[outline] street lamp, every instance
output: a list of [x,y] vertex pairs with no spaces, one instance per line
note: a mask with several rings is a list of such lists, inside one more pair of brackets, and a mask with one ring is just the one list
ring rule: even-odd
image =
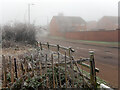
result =
[[28,22],[30,25],[30,6],[32,5],[36,5],[34,4],[28,4]]
[[[29,3],[28,6],[28,27],[30,25],[31,15],[30,8],[31,10],[31,5],[35,5],[37,4]],[[47,18],[47,26],[48,24],[49,19],[48,21],[48,15]]]

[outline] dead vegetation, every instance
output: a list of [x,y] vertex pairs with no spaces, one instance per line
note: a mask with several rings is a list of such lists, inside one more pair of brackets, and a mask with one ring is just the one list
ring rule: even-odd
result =
[[[58,45],[51,45],[48,43],[44,44],[40,43],[36,47],[23,53],[24,54],[16,55],[7,55],[2,57],[3,59],[3,79],[2,81],[3,85],[3,89],[8,88],[15,90],[18,89],[31,89],[36,90],[42,88],[97,88],[98,84],[96,80],[96,75],[95,73],[99,71],[99,70],[94,67],[88,66],[81,62],[86,61],[93,60],[93,59],[92,55],[90,58],[82,59],[76,61],[72,56],[72,54],[74,51],[73,49],[65,47]],[[90,71],[93,73],[90,73],[90,77],[85,75],[78,65],[79,64],[88,67],[90,67]],[[57,51],[56,52],[50,50],[51,47],[55,47]],[[63,55],[60,51],[60,49],[62,49],[64,50],[64,54]],[[94,63],[95,62],[90,63],[93,65]]]
[[32,44],[34,44],[36,41],[36,31],[35,26],[31,24],[31,25],[28,26],[28,25],[21,23],[15,23],[15,24],[11,26],[12,25],[5,25],[3,26],[2,37],[2,46],[6,48],[14,46],[12,47],[14,47],[16,43]]

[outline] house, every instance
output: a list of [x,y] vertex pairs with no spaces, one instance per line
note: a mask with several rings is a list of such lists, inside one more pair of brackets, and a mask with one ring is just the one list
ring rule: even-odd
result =
[[97,30],[97,21],[88,21],[87,24],[87,31],[93,31]]
[[118,17],[116,16],[106,16],[102,17],[98,22],[97,25],[97,29],[100,30],[114,30],[118,29]]
[[85,31],[86,29],[86,24],[85,20],[84,20],[80,17],[66,16],[53,16],[53,17],[50,23],[50,28],[49,26],[50,30],[50,34],[53,35],[60,35],[66,32],[79,31]]

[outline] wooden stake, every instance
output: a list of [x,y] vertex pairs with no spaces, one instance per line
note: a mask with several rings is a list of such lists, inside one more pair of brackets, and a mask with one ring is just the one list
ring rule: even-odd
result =
[[41,41],[40,44],[40,49],[43,50]]
[[39,62],[40,68],[40,76],[42,76],[42,67],[41,62]]
[[14,83],[14,74],[15,70],[14,69],[14,65],[12,61],[13,60],[13,56],[11,62],[11,82]]
[[24,64],[25,66],[24,65],[25,69],[25,75],[28,71],[28,65],[26,59],[24,57],[24,62],[25,60]]
[[21,76],[25,75],[24,74],[24,70],[23,65],[21,60],[20,59],[20,64]]
[[72,58],[71,53],[71,48],[69,48],[69,56],[71,63],[71,68],[73,73],[71,73],[72,79],[72,88],[74,88],[74,73],[73,70],[74,72],[73,68],[74,70],[73,65],[72,59],[71,56]]
[[51,54],[51,58],[52,68],[53,80],[53,88],[55,88],[55,84],[54,73],[54,65],[53,58],[53,54]]
[[15,74],[16,78],[18,78],[17,73],[17,67],[16,58],[14,58],[14,62]]
[[13,79],[12,74],[13,74],[12,71],[13,73],[12,69],[13,71],[12,66],[11,56],[9,56],[10,68],[11,82],[13,83],[15,81],[11,80]]
[[2,87],[7,87],[7,75],[6,77],[7,72],[6,69],[7,71],[6,64],[5,57],[6,56],[2,55],[2,59],[3,69],[3,82]]
[[[61,79],[60,70],[60,66],[58,66],[59,79],[60,89],[61,87]],[[59,53],[59,45],[57,45],[57,49],[58,57],[58,65],[60,63],[59,58],[60,54]]]
[[48,89],[48,83],[47,72],[47,55],[46,53],[46,57],[45,66],[45,70],[46,82],[47,80],[46,85]]
[[66,87],[66,89],[68,84],[67,83],[67,70],[66,72],[67,68],[66,59],[66,50],[65,52],[65,75]]
[[18,62],[18,78],[22,77],[21,76],[21,72],[22,74],[20,67],[20,62]]
[[90,67],[91,65],[90,72],[90,78],[91,84],[94,86],[92,87],[96,89],[97,87],[96,74],[95,68],[94,55],[94,51],[90,51],[89,54],[90,52]]

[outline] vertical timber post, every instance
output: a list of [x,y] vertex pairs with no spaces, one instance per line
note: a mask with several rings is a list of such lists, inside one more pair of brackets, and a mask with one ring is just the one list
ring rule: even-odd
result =
[[17,67],[16,58],[14,58],[14,61],[15,73],[16,78],[18,78],[17,73]]
[[9,57],[10,64],[10,68],[11,80],[12,84],[14,81],[14,72],[12,60],[10,55]]
[[39,52],[40,46],[39,42],[37,42],[37,55],[39,55]]
[[65,52],[65,77],[66,87],[66,89],[68,84],[67,83],[67,69],[66,58],[66,50]]
[[40,41],[40,48],[42,51],[42,43]]
[[47,42],[47,45],[49,51],[49,42]]
[[[59,79],[60,89],[61,87],[61,80],[60,69],[59,64],[58,67]],[[58,64],[61,62],[59,60],[60,56],[59,50],[60,46],[58,45],[57,45],[57,49],[58,57]]]
[[53,88],[55,88],[55,84],[54,73],[54,65],[53,58],[53,54],[51,54],[51,58],[52,68],[53,80]]
[[73,64],[72,60],[71,56],[72,58],[71,53],[71,48],[69,48],[69,57],[71,62],[71,66],[72,72],[71,71],[72,81],[72,86],[74,89],[74,73],[72,73],[73,71]]
[[97,87],[96,74],[95,68],[94,55],[94,51],[89,51],[90,57],[90,80],[93,87],[92,88],[96,89]]
[[[41,61],[39,62],[40,68],[40,76],[42,76],[42,66]],[[40,50],[42,51],[43,49],[42,48],[42,43],[40,41],[39,45],[40,43]],[[41,54],[42,56],[42,52],[41,51]],[[39,58],[40,60],[40,57]]]
[[45,66],[45,70],[46,82],[46,86],[48,89],[48,80],[47,69],[47,55],[46,53],[46,57]]
[[3,83],[2,87],[7,87],[7,71],[6,64],[5,57],[6,56],[2,55],[2,59],[3,69]]
[[24,71],[23,66],[22,59],[20,60],[20,64],[21,76],[25,75],[24,74]]

